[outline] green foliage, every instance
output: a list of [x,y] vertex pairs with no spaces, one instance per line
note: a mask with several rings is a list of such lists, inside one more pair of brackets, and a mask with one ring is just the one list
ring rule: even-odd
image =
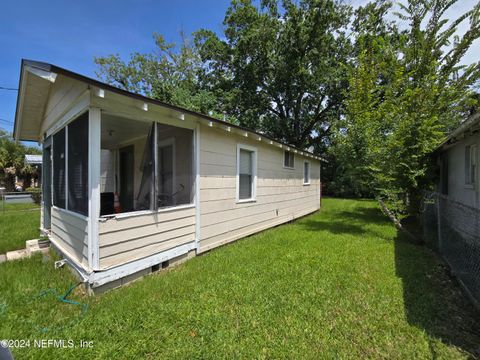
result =
[[[448,24],[442,15],[457,1],[411,0],[405,5],[400,4],[401,11],[398,15],[407,25],[405,29],[399,30],[396,24],[385,20],[390,4],[385,1],[377,1],[357,10],[354,25],[356,57],[355,66],[350,72],[349,89],[345,103],[345,117],[336,129],[334,145],[332,149],[340,168],[340,176],[359,194],[366,192],[388,199],[398,213],[407,212],[413,215],[418,209],[420,191],[431,186],[432,165],[430,155],[450,131],[462,121],[475,101],[473,87],[480,77],[479,62],[465,67],[460,65],[462,57],[480,33],[477,7]],[[467,19],[470,23],[470,28],[464,36],[450,43],[460,21]]]
[[93,60],[98,66],[97,76],[107,82],[126,90],[144,94],[148,96],[168,103],[204,113],[211,111],[214,107],[215,99],[210,92],[200,88],[197,78],[199,70],[202,65],[197,51],[182,34],[182,42],[179,48],[173,43],[167,43],[162,35],[154,33],[154,40],[157,48],[154,52],[146,54],[138,53],[133,53],[128,62],[123,61],[118,54],[105,57],[97,57]]
[[30,187],[25,190],[25,191],[31,193],[32,200],[33,200],[35,204],[39,205],[41,201],[41,190],[40,188]]
[[25,162],[25,154],[40,154],[41,152],[38,148],[32,147],[28,147],[20,143],[16,143],[10,134],[0,128],[0,185],[4,185],[8,191],[14,191],[14,185],[15,175],[21,176],[25,175],[26,176],[33,174],[36,170]]
[[[480,34],[479,5],[449,22],[444,15],[458,0],[410,0],[394,5],[400,9],[395,20],[390,20],[395,10],[390,0],[377,0],[354,10],[340,0],[263,0],[258,5],[249,0],[233,0],[225,15],[223,37],[205,28],[195,32],[193,45],[184,39],[179,48],[166,42],[161,35],[155,34],[156,52],[151,54],[133,53],[129,62],[122,61],[118,55],[94,59],[99,66],[98,75],[106,81],[171,103],[218,116],[225,114],[228,120],[261,132],[299,147],[312,147],[318,153],[326,152],[330,161],[323,170],[326,190],[337,194],[368,197],[381,196],[393,204],[396,212],[414,213],[418,205],[420,189],[431,187],[432,166],[430,155],[450,131],[462,121],[478,100],[474,93],[480,76],[479,63],[460,65],[463,56]],[[457,36],[457,29],[462,22],[469,22],[469,29],[461,36]]]
[[236,118],[240,124],[297,146],[304,147],[325,145],[324,141],[333,123],[338,119],[346,86],[346,73],[350,45],[345,32],[350,13],[350,7],[333,0],[320,1],[304,0],[297,2],[286,0],[280,4],[275,1],[262,1],[258,7],[248,0],[233,1],[224,18],[224,39],[220,39],[213,31],[203,30],[196,33],[195,41],[205,65],[202,75],[204,86],[220,93],[219,98],[226,112]]

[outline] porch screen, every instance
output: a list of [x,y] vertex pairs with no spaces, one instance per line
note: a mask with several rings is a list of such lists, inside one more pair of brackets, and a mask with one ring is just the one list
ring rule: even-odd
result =
[[66,177],[65,168],[65,129],[60,130],[60,131],[53,135],[53,179],[52,183],[53,187],[53,205],[64,209],[66,204],[66,196],[65,181]]
[[87,112],[68,125],[68,210],[88,216],[88,114]]
[[153,158],[152,154],[153,150],[154,132],[154,123],[150,128],[143,152],[142,159],[140,165],[140,170],[142,175],[140,185],[136,199],[137,206],[136,210],[151,210],[151,199],[153,192],[153,184],[154,186],[153,177]]

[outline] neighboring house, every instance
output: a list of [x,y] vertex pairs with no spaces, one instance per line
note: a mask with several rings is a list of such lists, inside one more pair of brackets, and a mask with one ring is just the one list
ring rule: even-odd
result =
[[31,181],[31,187],[40,187],[41,185],[41,179],[42,159],[42,155],[36,155],[26,154],[25,157],[25,162],[36,169],[34,176],[32,176]]
[[470,206],[480,208],[479,167],[480,131],[480,113],[476,113],[470,117],[460,126],[449,135],[447,139],[436,151],[439,167],[440,165],[440,176],[438,186],[438,191],[454,200]]
[[120,89],[49,64],[23,60],[22,64],[14,132],[15,139],[37,141],[43,143],[43,198],[41,227],[52,243],[93,288],[118,285],[134,276],[146,273],[180,260],[316,211],[320,206],[320,158],[304,150],[295,148],[238,126]]

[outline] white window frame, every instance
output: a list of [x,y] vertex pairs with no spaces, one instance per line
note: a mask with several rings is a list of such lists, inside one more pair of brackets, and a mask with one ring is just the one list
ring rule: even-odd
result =
[[[468,148],[469,153],[468,158],[468,165],[466,161],[465,162],[465,186],[468,188],[474,188],[476,183],[478,182],[478,156],[477,145],[474,143],[471,144],[465,146],[465,152],[466,152]],[[475,165],[473,177],[475,178],[472,182],[471,179],[472,175],[471,171],[472,159],[472,152],[474,155]]]
[[[311,165],[310,161],[304,161],[303,164],[302,172],[303,174],[303,185],[307,186],[311,184]],[[307,181],[305,181],[305,164],[308,164],[308,177]]]
[[[282,162],[283,168],[287,169],[292,170],[295,168],[295,153],[293,151],[289,150],[285,150],[284,149]],[[292,167],[288,166],[285,165],[285,155],[287,152],[293,155],[293,165]]]
[[[243,144],[237,144],[237,153],[236,176],[236,202],[239,203],[256,202],[257,174],[257,149],[258,148]],[[247,199],[239,199],[240,181],[240,149],[246,150],[252,152],[252,179],[253,177],[252,186],[252,197]]]

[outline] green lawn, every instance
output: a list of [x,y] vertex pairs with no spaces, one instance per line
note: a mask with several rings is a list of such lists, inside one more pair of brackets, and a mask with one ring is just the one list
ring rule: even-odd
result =
[[4,207],[0,202],[0,254],[6,253],[8,251],[25,248],[25,241],[39,237],[40,215],[39,205],[33,204],[5,204]]
[[88,303],[88,312],[81,318],[81,307],[58,302],[52,296],[38,297],[39,291],[52,287],[63,293],[74,281],[67,269],[53,270],[52,261],[37,257],[0,265],[0,338],[15,339],[65,339],[93,341],[93,349],[39,349],[33,347],[13,350],[19,358],[150,358],[246,358],[398,358],[466,358],[479,354],[480,335],[479,318],[435,256],[425,248],[412,245],[398,235],[395,229],[380,212],[375,202],[365,201],[324,199],[322,211],[294,223],[278,227],[195,258],[174,270],[158,273],[128,286],[97,297],[87,298],[76,292],[72,298]]

